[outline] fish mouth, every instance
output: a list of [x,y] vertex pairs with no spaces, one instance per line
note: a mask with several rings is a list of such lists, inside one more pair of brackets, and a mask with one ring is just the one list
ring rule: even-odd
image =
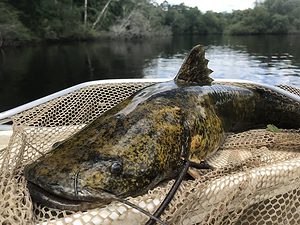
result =
[[27,181],[27,189],[28,187],[33,202],[40,204],[40,205],[55,209],[63,210],[76,211],[82,211],[90,209],[104,206],[108,204],[114,200],[114,195],[107,193],[103,192],[102,195],[106,197],[95,197],[97,198],[86,200],[88,201],[82,200],[73,200],[65,198],[49,192],[45,190],[39,186],[29,181]]

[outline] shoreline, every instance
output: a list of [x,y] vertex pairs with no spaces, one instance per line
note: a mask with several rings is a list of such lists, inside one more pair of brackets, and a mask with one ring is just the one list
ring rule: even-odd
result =
[[101,32],[94,36],[87,36],[83,38],[79,37],[71,38],[50,39],[34,38],[31,40],[22,41],[18,40],[0,40],[0,50],[5,48],[24,47],[34,46],[41,45],[72,43],[85,43],[101,41],[112,40],[133,41],[142,41],[152,39],[166,38],[170,38],[174,36],[172,33],[168,34],[158,34],[155,32],[138,36],[131,35],[133,36],[127,35],[122,36],[120,35],[115,35],[109,32]]
[[0,39],[0,49],[11,48],[17,48],[37,46],[44,45],[60,44],[79,43],[87,43],[94,42],[111,40],[130,41],[144,41],[148,40],[153,39],[153,40],[163,38],[170,38],[178,36],[230,36],[234,37],[243,36],[255,36],[259,37],[268,36],[300,36],[300,33],[275,34],[272,33],[268,34],[230,34],[226,33],[220,34],[176,34],[162,35],[158,35],[152,34],[138,37],[118,36],[111,34],[108,32],[103,32],[97,36],[92,37],[92,36],[84,38],[71,38],[49,39],[37,39],[37,38],[30,40],[23,41],[15,40],[9,40],[5,41]]

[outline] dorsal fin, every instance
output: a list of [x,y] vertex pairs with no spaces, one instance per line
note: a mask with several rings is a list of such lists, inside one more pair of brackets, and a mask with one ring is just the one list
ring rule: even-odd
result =
[[178,73],[175,78],[175,82],[180,81],[182,81],[192,83],[196,83],[200,85],[209,85],[212,83],[213,79],[208,76],[213,72],[213,71],[208,68],[207,67],[208,61],[205,57],[205,51],[202,45],[196,45],[190,52],[188,56],[185,59]]

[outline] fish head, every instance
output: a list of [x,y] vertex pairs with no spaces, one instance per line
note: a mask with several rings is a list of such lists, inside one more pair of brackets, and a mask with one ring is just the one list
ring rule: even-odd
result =
[[[74,210],[74,205],[78,205],[78,210],[87,209],[91,207],[91,203],[98,203],[101,205],[110,202],[116,197],[118,192],[124,192],[124,190],[119,190],[118,182],[121,180],[120,175],[123,170],[123,161],[116,157],[103,157],[100,155],[94,155],[93,158],[82,158],[67,156],[66,151],[63,147],[59,147],[52,152],[42,157],[37,161],[25,167],[25,176],[28,182],[28,187],[34,201],[54,208],[69,209]],[[71,204],[71,208],[67,207]],[[86,204],[88,207],[84,208]]]
[[[169,160],[167,154],[163,155],[164,150],[160,147],[162,142],[162,133],[169,138],[164,141],[172,143],[170,138],[171,133],[175,140],[179,139],[176,135],[177,130],[170,125],[169,132],[163,131],[158,131],[155,124],[147,117],[134,118],[130,120],[123,116],[115,115],[108,118],[102,117],[57,146],[52,150],[25,168],[25,175],[31,187],[33,193],[39,201],[41,193],[40,189],[47,194],[46,201],[57,198],[53,207],[62,208],[55,203],[59,202],[66,210],[62,198],[68,201],[76,201],[79,205],[85,202],[95,203],[96,202],[109,202],[116,197],[120,197],[135,196],[148,190],[164,178],[166,169],[164,170],[166,161],[172,165],[172,160]],[[177,140],[173,142],[179,144]]]

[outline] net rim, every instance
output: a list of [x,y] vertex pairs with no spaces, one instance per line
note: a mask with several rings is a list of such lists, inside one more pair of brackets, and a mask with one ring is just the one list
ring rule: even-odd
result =
[[[7,122],[11,121],[11,117],[17,114],[49,101],[80,89],[94,85],[109,84],[114,84],[137,83],[155,83],[171,81],[173,79],[167,78],[151,78],[147,79],[114,79],[100,80],[90,81],[78,84],[62,90],[49,95],[38,99],[13,108],[6,111],[0,112],[0,125]],[[214,79],[213,83],[230,83],[245,84],[254,85],[260,87],[266,88],[276,92],[292,99],[300,103],[300,97],[297,95],[283,89],[279,87],[267,84],[260,83],[248,80],[234,79]]]

